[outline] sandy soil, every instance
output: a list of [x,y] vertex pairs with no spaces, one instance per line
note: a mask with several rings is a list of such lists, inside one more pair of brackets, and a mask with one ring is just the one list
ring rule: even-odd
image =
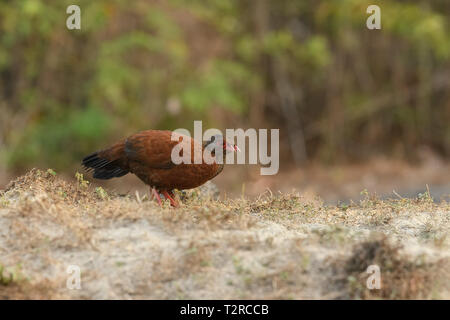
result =
[[[293,193],[264,194],[254,199],[217,199],[212,185],[179,195],[185,201],[181,208],[172,210],[167,203],[161,208],[141,194],[120,195],[104,189],[93,187],[79,175],[77,182],[66,181],[51,171],[34,170],[14,181],[0,194],[0,299],[80,298],[85,299],[267,299],[358,299],[382,298],[387,299],[450,299],[450,205],[446,202],[435,203],[427,192],[415,199],[399,198],[392,200],[381,200],[367,193],[359,203],[336,206],[324,205],[322,200]],[[379,265],[381,274],[381,289],[368,290],[366,283],[369,274],[365,271],[369,265]],[[80,267],[81,289],[69,289],[74,276],[66,271],[71,266]]]

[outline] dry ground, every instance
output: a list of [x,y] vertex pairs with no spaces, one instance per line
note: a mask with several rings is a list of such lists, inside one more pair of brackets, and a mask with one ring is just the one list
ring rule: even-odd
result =
[[[308,199],[296,194],[273,194],[268,191],[255,200],[216,199],[204,188],[178,195],[184,197],[184,204],[180,209],[161,208],[141,195],[119,195],[91,186],[78,174],[76,183],[59,178],[53,171],[34,170],[14,181],[0,194],[0,299],[80,298],[85,299],[289,299],[351,298],[421,299],[450,299],[450,203],[434,203],[427,192],[414,199],[379,200],[366,193],[362,202],[339,206],[327,206],[319,199]],[[381,290],[366,289],[367,266],[377,264],[381,271]],[[66,285],[69,265],[78,265],[81,271],[81,290],[69,290]]]

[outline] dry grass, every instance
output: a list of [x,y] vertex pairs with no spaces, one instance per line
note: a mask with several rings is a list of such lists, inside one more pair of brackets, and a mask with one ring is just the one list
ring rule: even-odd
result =
[[[203,298],[284,299],[355,298],[414,299],[449,298],[450,241],[448,237],[450,222],[450,205],[445,202],[435,204],[427,193],[415,199],[380,200],[367,194],[362,202],[338,206],[325,206],[320,199],[307,199],[298,194],[265,193],[255,200],[238,199],[216,200],[216,194],[207,187],[179,194],[185,205],[173,210],[167,202],[162,209],[142,195],[119,195],[100,188],[93,188],[80,174],[71,182],[59,178],[54,171],[33,170],[11,183],[0,195],[0,298],[17,299],[65,298],[102,299],[162,299]],[[380,265],[382,285],[380,290],[366,289],[367,265]],[[66,287],[68,265],[78,265],[81,270],[82,290],[71,290]]]

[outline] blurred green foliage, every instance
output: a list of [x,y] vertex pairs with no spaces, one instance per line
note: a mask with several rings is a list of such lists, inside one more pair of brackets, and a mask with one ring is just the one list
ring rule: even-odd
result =
[[[365,25],[367,17],[366,8],[373,1],[355,0],[301,1],[197,0],[150,1],[99,0],[93,1],[10,0],[0,2],[0,160],[14,170],[33,165],[47,165],[59,169],[72,165],[84,155],[118,138],[141,129],[191,127],[193,119],[202,119],[209,125],[220,127],[280,127],[286,149],[296,148],[296,140],[303,139],[310,158],[325,160],[360,159],[380,152],[410,157],[420,145],[428,145],[445,156],[450,156],[450,89],[450,36],[449,27],[450,5],[446,0],[424,1],[416,0],[402,1],[386,0],[381,2],[382,30],[368,30]],[[81,6],[81,30],[68,30],[66,9],[71,3]]]

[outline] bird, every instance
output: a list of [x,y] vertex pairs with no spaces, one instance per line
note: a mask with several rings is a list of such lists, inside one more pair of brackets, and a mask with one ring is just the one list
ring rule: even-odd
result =
[[[93,178],[104,180],[121,177],[129,173],[136,175],[141,181],[150,186],[150,191],[153,198],[162,206],[161,194],[170,201],[171,206],[179,208],[179,204],[175,199],[173,189],[182,190],[196,188],[220,174],[224,167],[224,161],[226,153],[240,151],[237,145],[228,143],[220,134],[211,136],[208,140],[202,143],[188,136],[169,130],[145,130],[132,135],[115,143],[109,147],[95,152],[82,159],[82,165],[87,172],[93,173]],[[191,161],[172,161],[172,150],[177,147],[179,156]],[[206,150],[210,151],[210,161],[206,161],[202,153]]]

